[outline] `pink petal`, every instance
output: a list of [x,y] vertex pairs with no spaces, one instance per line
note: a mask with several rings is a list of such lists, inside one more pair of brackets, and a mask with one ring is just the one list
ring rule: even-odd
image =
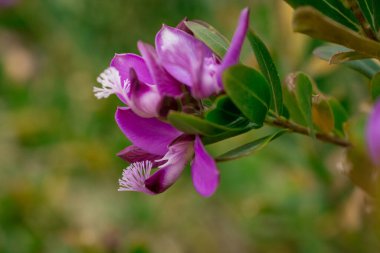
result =
[[134,112],[141,117],[148,118],[155,117],[159,116],[159,112],[161,107],[163,97],[158,90],[156,85],[151,85],[141,82],[140,81],[135,70],[131,67],[129,74],[129,79],[130,77],[129,83],[130,87],[128,90],[127,103]]
[[219,172],[216,166],[216,164],[212,157],[207,153],[203,145],[199,136],[197,136],[195,140],[194,148],[195,152],[195,156],[192,162],[191,167],[192,177],[194,186],[198,193],[205,197],[211,196],[216,190],[218,186],[220,178]]
[[176,97],[182,94],[180,83],[176,80],[160,65],[157,54],[155,50],[151,45],[144,43],[140,41],[138,43],[138,47],[141,54],[146,63],[149,70],[153,78],[154,84],[156,84],[158,89],[162,95],[167,95]]
[[249,24],[249,8],[246,8],[241,11],[238,24],[237,26],[229,48],[226,53],[220,66],[218,72],[218,82],[221,87],[222,87],[222,78],[221,76],[223,71],[227,68],[238,63],[241,50],[244,41],[248,30]]
[[157,155],[164,155],[168,151],[168,147],[171,142],[183,133],[180,132],[170,125],[159,120],[155,118],[144,118],[140,117],[134,113],[131,109],[127,108],[121,108],[119,107],[116,112],[115,119],[119,127],[129,140],[136,146],[144,150],[149,153]]
[[194,84],[191,89],[191,92],[194,98],[206,98],[212,95],[216,95],[217,94],[222,90],[217,81],[217,71],[219,66],[215,57],[211,57],[203,59],[202,65],[200,73],[200,81],[195,83]]
[[135,54],[127,53],[125,54],[115,54],[115,55],[111,62],[110,66],[113,67],[117,69],[121,78],[122,85],[123,83],[124,85],[124,81],[129,78],[129,72],[130,68],[134,68],[136,72],[140,81],[151,84],[153,83],[153,81],[145,62],[144,62],[143,58]]
[[189,160],[193,154],[192,141],[178,141],[170,146],[168,151],[165,155],[160,161],[166,161],[165,164],[161,165],[159,170],[156,172],[145,181],[145,185],[147,189],[154,193],[161,193],[167,189],[177,181],[183,170],[186,164]]
[[162,158],[162,156],[160,155],[151,154],[140,148],[132,145],[127,147],[118,153],[117,156],[118,156],[129,163],[141,162],[146,161],[151,161],[152,163],[152,167],[157,167],[164,163],[162,162],[154,162],[157,160]]
[[206,57],[212,57],[212,52],[205,44],[189,34],[181,30],[164,25],[156,36],[156,47],[157,53],[162,64],[169,73],[175,78],[181,82],[191,87],[196,83],[200,81],[203,59]]
[[366,134],[367,143],[370,155],[373,161],[376,165],[380,165],[380,99],[375,105],[374,109],[369,117],[367,125]]

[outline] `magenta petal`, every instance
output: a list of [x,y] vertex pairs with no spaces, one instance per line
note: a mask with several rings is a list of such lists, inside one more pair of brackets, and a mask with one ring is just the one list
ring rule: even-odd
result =
[[127,103],[134,112],[141,117],[148,118],[155,117],[159,116],[159,113],[162,102],[163,97],[158,90],[156,85],[151,85],[141,82],[140,81],[134,69],[132,67],[129,73],[130,83],[129,81],[130,87],[128,93],[127,99]]
[[131,109],[127,108],[121,108],[119,107],[116,112],[115,119],[119,127],[129,140],[136,146],[152,154],[160,155],[164,155],[168,150],[168,146],[171,142],[183,133],[180,132],[170,125],[159,120],[155,118],[144,118],[140,117],[134,113]]
[[174,96],[174,97],[178,96],[182,94],[180,83],[169,74],[159,63],[157,54],[155,50],[151,45],[144,43],[140,41],[138,43],[138,47],[141,54],[146,63],[149,70],[152,76],[154,82],[157,86],[158,89],[162,95]]
[[206,98],[212,95],[216,95],[218,93],[222,90],[220,86],[218,85],[217,78],[216,74],[219,66],[215,57],[211,57],[203,59],[200,75],[200,81],[195,83],[194,84],[191,89],[191,92],[194,98]]
[[194,37],[181,30],[164,25],[156,36],[156,50],[162,65],[172,76],[184,84],[191,86],[200,81],[201,70],[204,57],[212,57],[212,52],[205,44]]
[[226,53],[220,66],[218,72],[218,82],[221,87],[222,85],[222,78],[221,76],[223,71],[227,68],[238,63],[241,50],[249,25],[249,8],[244,8],[246,9],[243,9],[240,15],[238,24],[236,28],[229,48]]
[[369,117],[367,125],[366,134],[367,143],[371,158],[376,165],[380,165],[380,100],[378,100],[374,107],[373,111]]
[[157,160],[162,158],[162,155],[157,155],[149,153],[142,149],[136,146],[131,145],[127,147],[118,153],[117,152],[117,156],[118,156],[129,163],[148,161],[152,162],[152,167],[157,167],[163,164],[163,162],[154,162]]
[[115,54],[115,55],[111,62],[110,66],[116,68],[118,71],[121,78],[122,84],[123,85],[125,80],[130,78],[129,77],[129,72],[130,68],[134,68],[136,72],[140,81],[151,84],[153,83],[153,81],[145,62],[144,62],[143,58],[137,55],[129,53],[125,53],[127,54]]
[[160,161],[166,160],[165,164],[161,165],[159,170],[156,172],[145,181],[145,185],[147,189],[154,193],[160,193],[164,191],[174,184],[177,180],[181,174],[186,164],[193,154],[192,141],[179,141],[169,147],[169,151],[165,155]]
[[185,166],[185,163],[177,164],[164,168],[160,169],[157,171],[150,177],[145,181],[145,187],[151,191],[152,192],[156,194],[164,192],[166,190],[176,182],[181,174]]
[[214,160],[206,151],[203,145],[199,136],[197,136],[195,140],[194,148],[195,152],[195,156],[192,162],[191,167],[192,178],[194,186],[198,193],[205,197],[211,196],[216,190],[219,183],[220,176]]

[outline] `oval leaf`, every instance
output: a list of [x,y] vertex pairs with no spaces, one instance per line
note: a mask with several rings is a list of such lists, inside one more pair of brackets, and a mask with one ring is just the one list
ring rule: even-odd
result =
[[252,154],[252,153],[261,149],[271,142],[272,141],[280,136],[286,132],[287,132],[287,130],[283,130],[270,135],[266,136],[243,145],[227,152],[215,158],[216,161],[226,161],[235,159]]
[[339,23],[343,25],[356,31],[360,29],[356,19],[352,12],[348,9],[338,0],[284,0],[295,9],[299,7],[306,6],[311,6],[323,13],[327,16]]
[[372,99],[375,101],[380,98],[380,72],[379,72],[372,78],[371,83],[371,91]]
[[285,103],[290,113],[290,118],[297,123],[308,127],[313,132],[312,109],[312,90],[313,92],[312,84],[310,78],[306,74],[302,73],[296,73],[288,76],[286,80],[286,89],[284,89],[285,99]]
[[246,128],[239,130],[235,130],[227,131],[217,135],[211,136],[203,136],[202,138],[202,142],[206,145],[218,142],[244,133],[252,129],[250,128]]
[[373,8],[373,15],[375,27],[375,29],[377,33],[378,37],[380,37],[379,32],[380,34],[380,1],[376,0],[372,0]]
[[270,93],[269,86],[265,78],[260,73],[253,69],[242,65],[236,65],[227,69],[223,74],[223,82],[226,92],[236,106],[251,122],[254,127],[258,128],[262,126],[268,111],[268,109],[270,102]]
[[372,31],[376,31],[376,26],[374,16],[375,9],[374,8],[374,2],[379,1],[377,0],[358,0],[357,2],[359,6],[361,11],[362,11],[363,15],[368,23]]
[[344,126],[348,119],[348,115],[346,111],[340,103],[334,98],[329,98],[328,101],[330,107],[332,111],[334,118],[334,128],[335,132],[338,136],[343,137],[345,136],[344,127]]
[[225,95],[218,97],[214,104],[212,109],[205,113],[205,119],[216,124],[225,126],[235,128],[247,127],[250,123],[248,119],[244,117],[240,111],[233,103],[229,97]]
[[311,7],[300,7],[295,12],[293,22],[293,31],[305,34],[317,39],[321,39],[330,42],[336,43],[345,46],[354,50],[361,54],[380,59],[380,43],[362,36],[355,32],[350,30],[338,23],[322,14],[322,13]]
[[252,48],[254,52],[261,71],[264,75],[270,85],[272,99],[271,100],[271,109],[275,111],[278,115],[282,115],[283,105],[282,97],[281,82],[276,68],[272,58],[268,50],[265,45],[257,35],[251,30],[250,30],[247,35]]
[[214,136],[230,131],[238,131],[242,129],[236,128],[231,128],[215,124],[193,115],[175,111],[171,111],[168,116],[167,119],[173,126],[179,130],[189,134],[195,134],[207,136]]
[[327,133],[331,133],[334,129],[334,116],[327,99],[320,97],[317,98],[319,99],[313,99],[312,112],[312,116],[313,122],[316,127],[320,132]]
[[194,33],[195,37],[202,41],[203,42],[217,55],[221,58],[223,57],[227,50],[229,46],[229,41],[222,35],[216,29],[210,25],[204,22],[196,21],[185,21],[186,26]]
[[368,56],[364,55],[352,50],[349,51],[343,52],[341,52],[336,54],[331,57],[329,61],[330,64],[338,64],[350,61],[366,59],[370,58]]
[[[361,73],[366,76],[366,77],[371,78],[379,71],[380,71],[380,65],[378,64],[374,61],[370,59],[366,59],[364,60],[353,60],[344,62],[343,65],[347,66]],[[325,45],[327,46],[322,46],[317,48],[313,51],[314,55],[315,55],[324,60],[329,62],[330,63],[335,63],[336,61],[337,60],[333,60],[333,57],[338,54],[347,52],[351,51],[351,50],[345,47],[337,45]]]

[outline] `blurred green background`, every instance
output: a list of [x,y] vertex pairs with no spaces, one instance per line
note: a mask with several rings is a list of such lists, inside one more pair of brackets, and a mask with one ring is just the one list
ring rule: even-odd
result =
[[[98,74],[107,67],[114,53],[137,52],[136,44],[139,39],[153,44],[155,34],[163,23],[174,26],[186,16],[190,19],[203,19],[231,38],[240,10],[246,6],[251,6],[251,25],[264,40],[272,52],[283,79],[287,73],[301,69],[315,77],[321,90],[339,98],[350,113],[355,113],[360,104],[367,96],[362,77],[350,70],[332,68],[311,56],[311,49],[320,43],[291,32],[291,9],[281,1],[269,0],[236,1],[218,0],[114,0],[110,1],[90,0],[19,0],[12,6],[0,6],[0,252],[8,253],[21,252],[129,252],[133,253],[158,252],[172,253],[183,252],[282,252],[325,252],[380,252],[380,244],[363,193],[353,187],[342,171],[342,150],[301,136],[284,136],[250,157],[220,164],[221,184],[215,195],[207,199],[200,197],[193,188],[188,169],[177,183],[164,194],[152,197],[138,193],[118,192],[118,179],[126,164],[114,155],[129,144],[113,120],[114,110],[120,103],[115,97],[105,100],[96,100],[92,92]],[[216,154],[259,135],[261,132],[252,132],[227,142],[209,147],[210,152]],[[256,64],[251,51],[246,46],[241,60],[252,67]]]

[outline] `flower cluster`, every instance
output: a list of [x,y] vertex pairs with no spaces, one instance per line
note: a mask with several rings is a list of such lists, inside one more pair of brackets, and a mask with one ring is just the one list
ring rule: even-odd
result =
[[[223,70],[232,65],[238,63],[241,49],[247,32],[249,20],[249,9],[244,9],[241,13],[239,21],[229,48],[223,58],[218,57],[212,50],[199,40],[181,23],[176,28],[164,25],[157,34],[155,40],[155,47],[140,41],[137,46],[142,56],[129,53],[115,55],[109,67],[96,79],[102,86],[93,88],[96,98],[106,98],[114,93],[126,105],[117,109],[115,117],[117,123],[121,130],[133,144],[121,151],[118,155],[131,164],[123,172],[122,177],[119,181],[121,191],[137,191],[149,194],[156,194],[165,191],[178,179],[187,163],[191,160],[191,173],[194,186],[198,193],[206,197],[214,193],[219,183],[219,173],[214,160],[206,151],[200,136],[183,133],[166,122],[165,117],[171,109],[188,113],[201,113],[200,100],[223,92],[223,85],[221,77]],[[151,175],[152,168],[158,169]]]

